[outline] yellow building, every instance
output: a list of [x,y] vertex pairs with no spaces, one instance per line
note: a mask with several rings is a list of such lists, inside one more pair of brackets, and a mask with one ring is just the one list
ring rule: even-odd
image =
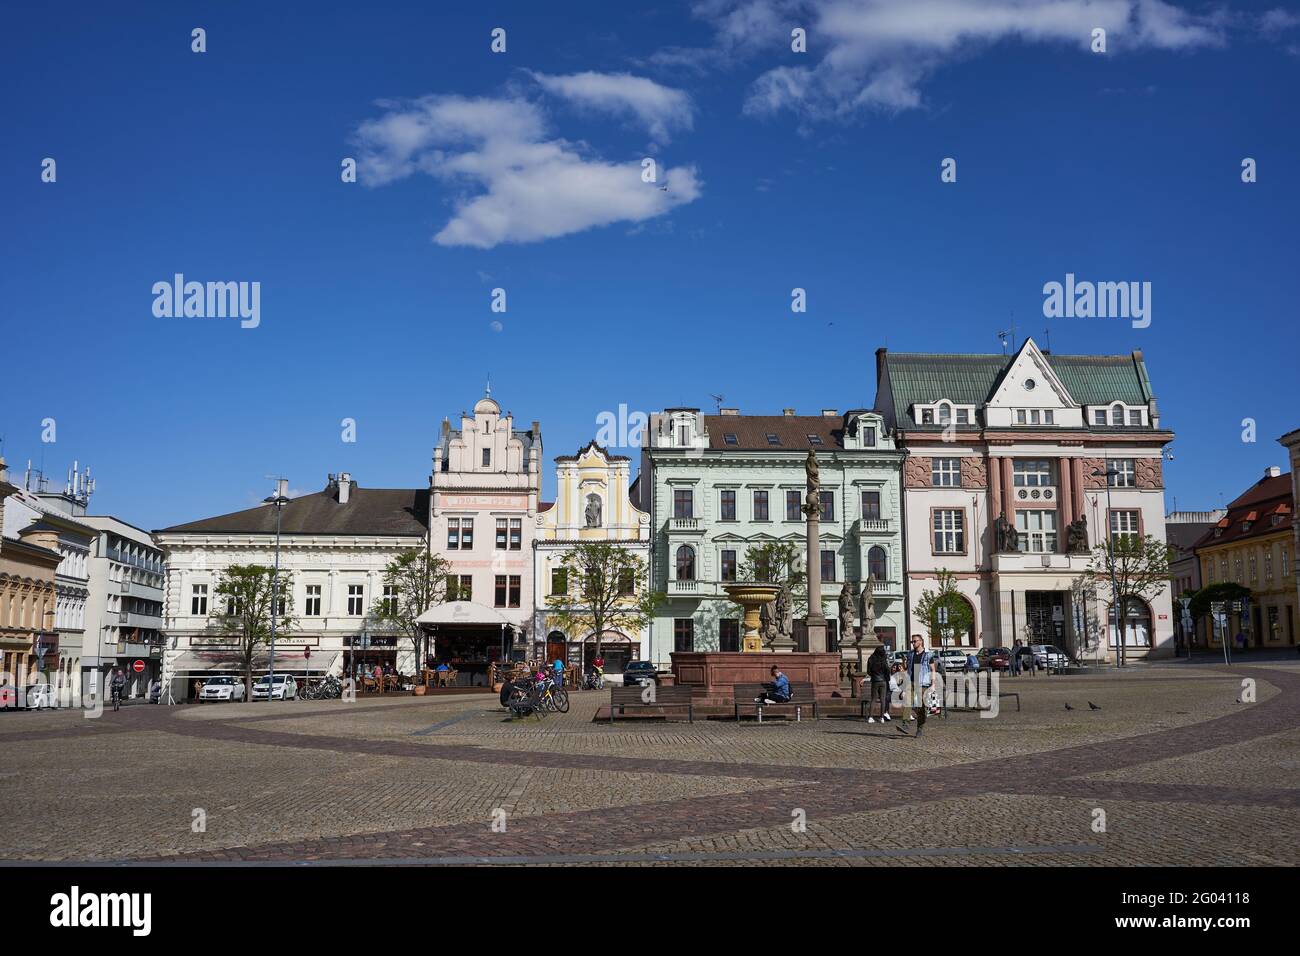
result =
[[30,531],[17,538],[5,538],[3,524],[3,500],[19,489],[7,482],[3,458],[0,458],[0,684],[23,685],[35,682],[42,660],[58,661],[58,636],[54,629],[56,604],[55,571],[62,559],[57,549],[57,532],[52,530]]
[[[569,634],[558,628],[548,611],[547,598],[565,585],[562,558],[576,543],[601,542],[626,549],[648,565],[650,553],[650,516],[633,505],[630,495],[630,461],[626,456],[612,455],[593,441],[573,455],[557,457],[557,500],[540,505],[534,542],[535,652],[550,662],[559,657],[576,666],[591,658],[595,650],[594,634]],[[601,643],[608,673],[620,673],[627,660],[653,659],[648,643],[649,625],[632,634],[607,629]],[[637,591],[649,585],[644,580],[633,583]]]
[[[1290,475],[1273,466],[1260,481],[1229,505],[1227,514],[1196,543],[1196,556],[1200,563],[1203,588],[1228,581],[1250,589],[1251,611],[1244,623],[1238,614],[1228,614],[1228,629],[1235,647],[1242,646],[1241,637],[1247,647],[1258,648],[1296,646],[1300,615],[1297,598],[1295,538],[1293,534],[1294,502]],[[1218,646],[1211,619],[1207,616],[1200,624],[1202,641]]]

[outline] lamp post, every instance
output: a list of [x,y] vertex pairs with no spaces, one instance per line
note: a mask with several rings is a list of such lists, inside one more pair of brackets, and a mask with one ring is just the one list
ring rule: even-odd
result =
[[270,641],[270,648],[268,672],[268,702],[273,702],[276,623],[278,608],[278,573],[280,561],[280,544],[282,507],[291,500],[284,494],[288,479],[277,479],[276,494],[265,498],[264,502],[273,505],[276,511],[275,556],[272,583]]
[[1106,524],[1107,528],[1109,568],[1112,586],[1112,613],[1114,618],[1117,640],[1117,666],[1125,666],[1126,660],[1125,646],[1126,638],[1123,630],[1122,611],[1123,598],[1120,594],[1115,573],[1114,531],[1111,525],[1111,493],[1112,479],[1117,473],[1108,463],[1105,469],[1093,469],[1091,475],[1104,477],[1106,482],[1107,510]]

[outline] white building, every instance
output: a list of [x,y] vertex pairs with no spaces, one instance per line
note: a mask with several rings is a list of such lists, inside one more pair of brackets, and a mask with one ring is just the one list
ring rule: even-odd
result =
[[[374,629],[371,610],[384,595],[384,569],[400,552],[426,546],[428,494],[424,489],[364,489],[348,474],[330,475],[324,491],[294,498],[284,505],[280,518],[280,566],[292,588],[293,629],[276,637],[275,671],[302,676],[342,672],[354,665],[388,663],[405,673],[414,672],[414,652],[410,640]],[[220,674],[242,676],[240,665],[234,662],[230,639],[215,634],[209,626],[216,609],[216,590],[222,571],[235,564],[275,565],[276,508],[266,505],[155,531],[154,537],[167,556],[165,627],[167,646],[167,682],[176,701],[192,698],[194,681]],[[270,661],[265,648],[256,660],[260,670]]]
[[84,516],[77,519],[97,531],[90,556],[89,597],[86,615],[86,645],[83,651],[83,671],[97,670],[99,691],[106,686],[109,673],[120,667],[127,677],[127,697],[145,697],[151,681],[161,674],[162,646],[164,564],[162,551],[155,545],[149,533],[112,516]]
[[[1030,339],[1014,355],[900,354],[877,350],[877,406],[909,456],[903,466],[909,609],[914,609],[923,590],[937,588],[939,570],[951,572],[974,613],[974,628],[956,641],[967,646],[1011,646],[1014,641],[1071,645],[1083,657],[1115,659],[1119,644],[1112,622],[1107,640],[1100,639],[1112,599],[1105,588],[1097,590],[1101,608],[1071,594],[1089,562],[1091,549],[1111,534],[1148,534],[1165,541],[1163,451],[1174,435],[1162,427],[1141,351],[1128,356],[1068,356],[1047,354]],[[1149,600],[1129,599],[1124,612],[1126,658],[1172,653],[1173,625],[1168,587]],[[1086,553],[1069,553],[1070,527],[1083,519]],[[1003,516],[1009,530],[1000,546],[997,524]],[[913,616],[908,626],[914,634],[928,629]],[[1107,489],[1107,470],[1117,473]]]

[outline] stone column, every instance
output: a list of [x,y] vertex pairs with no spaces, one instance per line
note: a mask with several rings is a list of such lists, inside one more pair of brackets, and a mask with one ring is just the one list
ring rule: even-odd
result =
[[1015,509],[1014,472],[1011,458],[1003,458],[1001,471],[1002,475],[1002,509],[1014,528],[1015,525]]
[[826,620],[822,611],[822,602],[820,568],[820,537],[819,533],[820,515],[820,507],[810,501],[804,507],[806,519],[808,611],[806,619],[808,651],[812,653],[821,653],[827,651]]
[[988,486],[990,495],[991,515],[990,525],[1002,512],[1002,458],[990,455],[989,464]]
[[1073,458],[1066,457],[1060,459],[1058,464],[1059,474],[1059,510],[1058,545],[1061,552],[1068,552],[1068,528],[1075,518],[1074,508],[1072,475],[1073,467]]

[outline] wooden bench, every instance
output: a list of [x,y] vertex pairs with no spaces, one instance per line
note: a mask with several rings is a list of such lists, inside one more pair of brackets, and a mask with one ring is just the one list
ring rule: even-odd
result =
[[[667,717],[665,711],[670,708],[677,709],[686,708],[688,722],[693,723],[693,705],[691,688],[687,686],[659,686],[651,685],[650,688],[611,686],[610,723],[614,721],[617,714],[626,713],[627,709],[657,711],[661,715]],[[653,690],[653,695],[648,702],[642,695],[647,690]]]
[[764,684],[736,684],[733,689],[734,699],[734,717],[739,722],[742,708],[754,708],[757,718],[761,722],[764,711],[774,708],[790,708],[792,713],[798,715],[801,708],[811,707],[813,719],[818,718],[818,704],[811,683],[790,683],[791,697],[789,701],[770,704],[754,699],[764,696],[767,692]]

